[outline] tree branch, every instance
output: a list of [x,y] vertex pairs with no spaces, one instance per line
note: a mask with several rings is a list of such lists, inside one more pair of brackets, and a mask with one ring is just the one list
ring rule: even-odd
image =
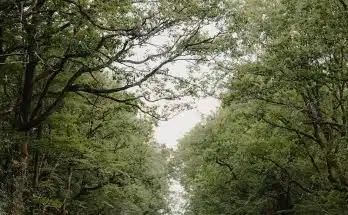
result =
[[217,164],[220,164],[218,165],[226,167],[228,168],[232,175],[234,180],[238,180],[238,178],[236,174],[235,174],[232,166],[225,162],[221,160],[219,160],[216,156],[216,160],[215,160]]

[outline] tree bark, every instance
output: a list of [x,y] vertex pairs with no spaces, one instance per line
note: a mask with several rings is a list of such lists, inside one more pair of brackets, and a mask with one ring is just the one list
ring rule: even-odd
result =
[[24,214],[24,200],[23,196],[25,189],[26,174],[27,166],[27,155],[28,157],[27,147],[29,140],[29,136],[28,132],[24,132],[19,140],[19,145],[18,143],[13,152],[13,156],[10,173],[11,177],[9,188],[9,193],[10,201],[8,207],[8,211],[9,215],[19,215]]

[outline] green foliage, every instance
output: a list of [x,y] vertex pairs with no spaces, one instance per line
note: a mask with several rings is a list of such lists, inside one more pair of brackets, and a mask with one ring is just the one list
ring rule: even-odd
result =
[[217,66],[233,74],[228,85],[228,91],[223,96],[223,105],[216,115],[206,119],[181,140],[177,155],[177,161],[183,184],[189,194],[189,206],[185,211],[189,214],[346,214],[347,184],[347,127],[346,112],[347,106],[347,32],[346,5],[345,1],[250,1],[241,2],[239,14],[240,21],[236,27],[236,19],[227,23],[231,31],[235,31],[235,36],[240,42],[239,49],[246,55],[239,60],[239,64],[229,65],[230,61],[226,60]]
[[[188,194],[186,215],[247,214],[347,214],[348,168],[348,96],[347,83],[348,77],[347,20],[348,3],[344,0],[279,0],[275,1],[257,0],[199,0],[181,1],[163,0],[153,1],[24,0],[24,1],[0,1],[0,213],[19,214],[144,214],[169,214],[169,175],[178,175]],[[172,101],[188,96],[198,96],[211,91],[207,84],[215,86],[227,78],[227,85],[222,97],[222,105],[217,113],[206,118],[181,140],[173,163],[167,163],[172,154],[167,148],[154,143],[153,136],[154,118],[162,118],[189,106]],[[167,67],[179,61],[191,61],[187,75],[170,71]],[[203,64],[215,67],[203,76],[196,73]],[[168,100],[161,110],[156,102]]]
[[60,200],[49,199],[44,197],[40,197],[38,198],[34,198],[33,201],[34,204],[39,204],[44,206],[45,207],[54,207],[58,209],[62,206],[62,202],[58,201]]
[[[4,204],[9,214],[116,214],[163,214],[167,212],[168,169],[167,164],[169,153],[166,148],[154,144],[153,131],[156,119],[163,118],[188,106],[185,102],[177,104],[174,100],[191,95],[198,95],[198,88],[204,89],[200,79],[168,71],[168,65],[181,61],[190,61],[196,66],[215,53],[216,49],[212,43],[220,34],[208,35],[204,29],[225,13],[220,0],[208,1],[195,0],[174,2],[166,0],[152,1],[56,0],[14,1],[0,1],[0,157],[0,198],[9,204]],[[163,111],[158,110],[158,101],[168,100]],[[196,71],[191,68],[190,75]]]
[[[165,160],[167,159],[161,148],[157,148],[152,143],[152,123],[145,119],[138,119],[135,113],[129,112],[127,106],[115,103],[96,97],[90,99],[96,101],[92,107],[79,97],[75,96],[68,99],[64,107],[51,117],[43,129],[49,129],[49,134],[33,140],[33,151],[37,151],[40,157],[41,175],[48,174],[40,177],[38,187],[34,192],[40,197],[27,202],[28,208],[38,207],[39,205],[52,206],[60,210],[61,205],[53,204],[55,201],[49,198],[59,199],[66,202],[69,213],[78,214],[141,214],[147,212],[153,214],[159,214],[161,209],[166,208],[167,184],[168,173]],[[30,172],[28,177],[35,177],[34,172]]]

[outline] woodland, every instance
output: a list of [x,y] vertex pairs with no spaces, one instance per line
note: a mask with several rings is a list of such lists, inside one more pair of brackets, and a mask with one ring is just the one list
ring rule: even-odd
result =
[[[348,214],[348,0],[0,0],[0,214],[9,215],[114,215],[274,215],[344,215]],[[176,149],[155,141],[154,131],[159,121],[170,119],[179,113],[193,107],[195,100],[208,96],[218,98],[222,103],[213,114],[205,116],[195,127],[179,140]],[[179,212],[172,210],[171,187],[173,180],[180,182],[184,190],[184,205]],[[184,72],[177,65],[185,66]]]

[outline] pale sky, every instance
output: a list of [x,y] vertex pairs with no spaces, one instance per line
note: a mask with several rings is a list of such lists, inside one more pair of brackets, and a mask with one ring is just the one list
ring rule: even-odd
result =
[[[161,144],[164,144],[168,147],[175,149],[178,143],[178,140],[184,136],[188,132],[198,123],[202,120],[202,116],[207,115],[213,112],[219,106],[220,102],[219,100],[211,97],[199,100],[195,102],[196,108],[182,112],[171,119],[167,121],[159,121],[158,125],[155,129],[155,141]],[[176,215],[182,215],[184,212],[184,208],[186,203],[185,198],[185,190],[178,181],[171,180],[170,187],[170,202],[169,206],[171,209],[171,214]],[[171,72],[178,76],[185,77],[187,76],[187,68],[186,70],[187,63],[183,62],[172,64],[169,68],[170,72]],[[209,68],[203,68],[206,72],[209,71]]]
[[[196,108],[181,113],[168,121],[160,121],[155,129],[155,140],[159,143],[171,148],[175,148],[179,139],[184,136],[184,134],[190,131],[195,125],[201,121],[203,115],[211,114],[220,104],[219,100],[211,97],[199,100],[195,104]],[[196,71],[189,71],[187,67],[190,63],[182,61],[177,61],[167,66],[170,74],[177,77],[189,78],[189,72],[191,75],[197,72],[200,76],[204,77],[211,72],[209,68],[205,66]],[[177,215],[182,214],[185,201],[183,194],[184,190],[180,183],[173,180],[171,183],[170,189],[172,193],[170,196],[171,199],[170,206],[173,211],[173,214]],[[149,45],[146,47],[141,47],[135,50],[134,60],[141,60],[145,56],[160,52],[155,46]],[[150,44],[154,44],[158,46],[162,46],[168,42],[168,38],[165,34],[153,37]],[[213,26],[206,26],[207,30],[212,34],[211,37],[219,31]],[[140,93],[143,91],[140,88]]]
[[158,126],[155,130],[155,137],[157,142],[162,143],[169,147],[175,147],[177,144],[177,140],[181,138],[186,133],[190,131],[197,123],[201,121],[201,116],[206,115],[210,113],[216,109],[219,104],[219,100],[210,97],[210,98],[201,99],[197,103],[197,108],[187,111],[181,113],[175,117],[167,121],[163,121],[159,122]]
[[[208,98],[202,99],[196,102],[197,108],[187,111],[185,111],[173,118],[167,121],[163,121],[159,122],[158,126],[155,130],[155,137],[158,143],[162,143],[169,147],[173,148],[177,145],[178,141],[183,135],[191,130],[197,123],[201,121],[202,115],[206,115],[216,110],[220,103],[220,101],[214,98]],[[172,180],[170,187],[170,197],[171,201],[170,202],[171,214],[176,215],[182,215],[184,211],[185,203],[186,202],[184,197],[185,193],[183,188],[178,181]]]

